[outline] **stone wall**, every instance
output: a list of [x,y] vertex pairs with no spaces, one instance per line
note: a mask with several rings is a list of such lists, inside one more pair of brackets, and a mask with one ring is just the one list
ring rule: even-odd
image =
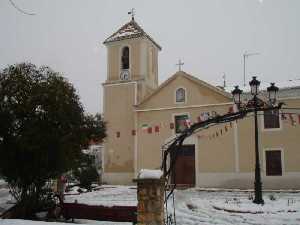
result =
[[164,225],[164,189],[165,183],[164,179],[136,179],[135,182],[137,182],[137,192],[138,204],[137,213],[138,213],[137,217],[138,225]]

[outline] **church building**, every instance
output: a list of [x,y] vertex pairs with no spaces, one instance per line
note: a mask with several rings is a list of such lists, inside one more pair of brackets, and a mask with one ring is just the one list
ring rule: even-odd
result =
[[[234,105],[231,94],[202,80],[200,76],[192,75],[180,70],[160,85],[158,81],[158,54],[162,49],[160,45],[144,31],[133,18],[103,42],[107,49],[107,78],[103,86],[103,107],[104,119],[107,123],[107,137],[104,144],[103,159],[103,181],[109,184],[131,184],[133,180],[141,169],[159,169],[162,161],[162,147],[165,143],[192,123],[205,120],[217,114],[222,115],[232,110]],[[220,124],[198,132],[194,134],[185,141],[175,166],[176,174],[175,183],[184,185],[204,187],[237,188],[253,188],[255,160],[254,139],[254,128],[253,115],[241,120]],[[263,113],[259,115],[259,145],[262,180],[264,188],[300,188],[300,123],[299,110],[282,111],[275,113]],[[286,107],[295,108],[300,107],[300,87],[280,89],[279,100],[284,102]]]

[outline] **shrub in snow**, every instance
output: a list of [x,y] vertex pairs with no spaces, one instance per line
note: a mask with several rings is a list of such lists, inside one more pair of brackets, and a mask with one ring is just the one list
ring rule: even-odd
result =
[[270,193],[269,198],[271,201],[275,201],[276,199],[276,198],[272,193],[271,195]]

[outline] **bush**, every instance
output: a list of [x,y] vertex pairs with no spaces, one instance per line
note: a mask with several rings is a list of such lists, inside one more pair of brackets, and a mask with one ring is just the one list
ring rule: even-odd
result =
[[87,166],[89,167],[85,167],[78,169],[75,175],[75,176],[78,180],[80,184],[78,185],[82,188],[84,188],[91,192],[92,188],[91,186],[93,182],[97,182],[99,175],[95,167],[93,166]]

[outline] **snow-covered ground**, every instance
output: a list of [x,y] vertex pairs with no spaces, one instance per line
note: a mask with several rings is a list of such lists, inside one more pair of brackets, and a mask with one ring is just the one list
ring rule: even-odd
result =
[[77,201],[78,203],[82,203],[90,205],[97,205],[112,206],[116,205],[133,206],[137,206],[136,186],[116,186],[102,185],[99,190],[78,195],[76,193],[76,187],[74,187],[72,191],[69,193],[74,193],[74,195],[66,195],[65,198],[65,202],[69,202],[71,203]]
[[[175,200],[177,225],[227,225],[231,224],[238,225],[294,225],[300,225],[300,192],[264,192],[264,199],[266,204],[263,206],[253,204],[249,198],[253,192],[234,190],[235,191],[223,190],[206,190],[194,188],[186,190],[177,190],[175,193]],[[96,191],[75,195],[70,195],[66,196],[66,202],[74,202],[75,200],[79,203],[110,206],[117,205],[137,205],[136,191],[136,187],[132,186],[110,186],[106,185],[101,187]],[[0,225],[17,225],[21,224],[30,225],[48,225],[48,223],[17,220],[0,220]],[[130,223],[104,222],[84,220],[75,220],[76,223],[84,224],[107,225],[129,225]],[[66,225],[63,223],[50,223],[53,225]],[[76,193],[76,186],[73,191],[70,193]],[[172,206],[172,201],[170,201],[168,206]],[[276,200],[269,200],[274,197]],[[172,212],[171,207],[168,212]]]
[[13,204],[13,200],[9,192],[9,190],[5,181],[0,179],[0,215],[7,209],[11,207]]

